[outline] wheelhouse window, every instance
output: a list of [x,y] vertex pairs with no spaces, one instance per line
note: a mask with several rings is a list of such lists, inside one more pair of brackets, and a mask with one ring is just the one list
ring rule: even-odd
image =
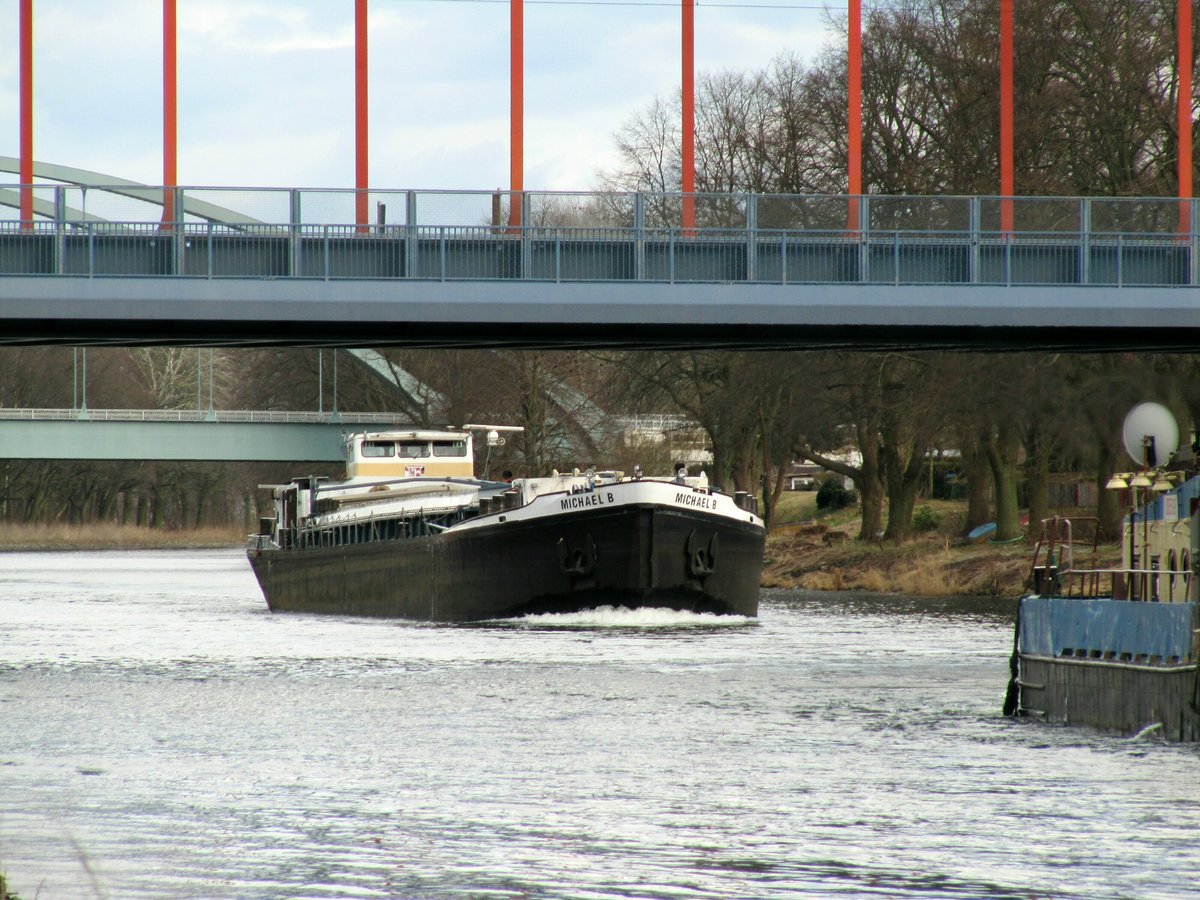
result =
[[395,456],[395,446],[393,442],[387,441],[363,441],[361,447],[361,454],[363,458],[380,458]]
[[453,441],[433,441],[433,455],[436,457],[465,457],[467,452],[466,441],[455,440]]
[[426,442],[404,441],[399,444],[399,456],[403,458],[410,459],[425,457],[428,455],[427,446]]

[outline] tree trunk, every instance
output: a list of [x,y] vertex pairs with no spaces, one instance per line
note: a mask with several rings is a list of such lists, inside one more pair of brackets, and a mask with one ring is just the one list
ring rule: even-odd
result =
[[1035,428],[1031,433],[1027,448],[1027,457],[1025,471],[1028,500],[1028,526],[1026,530],[1026,541],[1035,542],[1039,539],[1042,520],[1048,517],[1049,513],[1048,487],[1049,483],[1049,455],[1047,442],[1039,439]]
[[830,471],[852,480],[860,496],[860,531],[857,539],[861,541],[874,541],[882,532],[882,508],[884,496],[884,487],[879,465],[879,446],[872,442],[862,447],[863,467],[854,467],[802,447],[797,449],[797,455],[824,467]]
[[912,518],[918,492],[921,484],[923,453],[914,446],[906,448],[908,452],[907,464],[903,461],[901,453],[894,447],[887,447],[884,452],[884,472],[887,487],[888,517],[884,538],[889,541],[898,543],[909,539],[912,534]]
[[883,511],[884,487],[877,471],[870,475],[864,474],[861,480],[855,481],[861,500],[859,541],[875,541],[883,533]]
[[996,529],[995,539],[999,541],[1012,540],[1020,535],[1019,507],[1017,498],[1019,437],[1014,426],[1002,422],[996,433],[988,435],[984,444],[995,485]]
[[1098,537],[1099,541],[1115,541],[1120,534],[1120,522],[1123,511],[1121,505],[1122,491],[1107,490],[1106,485],[1116,466],[1116,452],[1114,447],[1105,441],[1098,446],[1096,482],[1098,490],[1096,515],[1097,519]]
[[990,521],[991,470],[985,454],[977,444],[963,451],[964,470],[967,482],[967,505],[965,531],[969,532],[975,528]]

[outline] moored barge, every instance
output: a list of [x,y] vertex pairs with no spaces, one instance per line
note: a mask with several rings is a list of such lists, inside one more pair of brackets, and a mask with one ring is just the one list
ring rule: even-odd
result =
[[1195,569],[1200,521],[1200,478],[1172,482],[1162,473],[1138,473],[1127,478],[1146,495],[1123,520],[1122,561],[1118,568],[1096,567],[1093,554],[1074,532],[1085,523],[1057,517],[1045,521],[1032,566],[1032,592],[1019,600],[1005,714],[1037,716],[1051,722],[1087,726],[1128,735],[1151,731],[1173,741],[1200,741],[1200,594]]

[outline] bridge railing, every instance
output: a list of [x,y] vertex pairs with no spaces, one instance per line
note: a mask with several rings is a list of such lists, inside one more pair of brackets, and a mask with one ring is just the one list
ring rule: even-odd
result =
[[[1200,241],[1196,201],[1154,198],[849,197],[728,194],[696,194],[696,226],[681,227],[682,195],[372,191],[376,214],[373,224],[354,224],[353,190],[37,186],[39,217],[26,222],[0,217],[0,274],[228,278],[380,279],[920,284],[1183,286],[1200,284]],[[1009,202],[1013,206],[1014,229],[1000,230],[1001,210]],[[178,221],[161,221],[162,209],[178,211]],[[520,226],[511,226],[514,202],[520,207]],[[18,188],[0,188],[0,204]]]

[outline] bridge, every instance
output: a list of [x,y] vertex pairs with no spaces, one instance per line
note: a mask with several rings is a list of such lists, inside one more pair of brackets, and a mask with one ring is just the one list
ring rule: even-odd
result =
[[679,0],[679,189],[675,194],[549,194],[524,190],[524,1],[509,0],[509,179],[504,192],[438,192],[369,189],[369,0],[353,3],[355,188],[348,190],[188,188],[177,183],[177,2],[164,0],[162,16],[163,184],[147,185],[39,164],[34,157],[34,12],[32,0],[20,0],[18,23],[19,157],[2,161],[18,182],[0,193],[15,215],[0,222],[0,343],[495,347],[747,347],[878,346],[1192,349],[1200,304],[1200,244],[1192,185],[1192,3],[1178,0],[1174,73],[1177,198],[1045,198],[1014,196],[1014,3],[997,4],[998,197],[886,197],[863,193],[862,0],[846,2],[846,196],[809,197],[696,193],[695,0]]
[[269,461],[343,461],[343,435],[362,430],[384,430],[402,423],[403,416],[393,413],[207,410],[20,409],[0,408],[0,459]]
[[[1194,200],[1147,198],[850,197],[755,195],[373,191],[374,224],[355,222],[356,190],[170,188],[125,183],[105,185],[40,185],[34,188],[44,219],[0,221],[0,340],[6,343],[383,346],[713,346],[730,347],[891,346],[1192,347],[1200,317],[1200,233],[1177,223],[1200,221]],[[693,225],[681,224],[685,200],[691,203]],[[0,189],[0,203],[13,202],[19,191]],[[859,227],[846,227],[848,205]],[[506,209],[521,208],[517,227]]]

